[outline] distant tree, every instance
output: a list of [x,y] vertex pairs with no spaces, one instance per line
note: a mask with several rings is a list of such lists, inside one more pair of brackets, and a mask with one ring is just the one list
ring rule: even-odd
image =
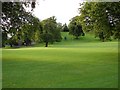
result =
[[61,32],[63,27],[62,24],[62,23],[58,22],[57,25],[57,30],[58,28]]
[[53,37],[51,41],[51,43],[61,41],[62,38],[61,37],[60,29],[61,29],[57,23],[56,20],[55,16],[48,18],[42,21],[43,25],[43,32],[46,32],[47,30],[47,33],[51,34]]
[[45,47],[48,47],[48,43],[53,41],[53,36],[50,32],[49,34],[47,31],[41,35],[42,40],[45,42]]
[[60,42],[62,40],[61,33],[60,29],[57,27],[55,32],[54,37],[55,42]]
[[65,32],[69,32],[69,30],[66,24],[66,22],[63,26],[63,27],[62,31]]
[[72,18],[70,23],[69,24],[69,34],[70,34],[76,37],[76,40],[77,38],[78,40],[79,36],[84,36],[85,34],[82,29],[82,28],[81,24],[76,20],[77,15],[76,17]]

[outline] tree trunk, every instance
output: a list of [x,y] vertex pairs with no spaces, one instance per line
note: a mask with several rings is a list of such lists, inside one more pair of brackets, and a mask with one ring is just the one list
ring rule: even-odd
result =
[[48,47],[48,43],[47,41],[45,47]]

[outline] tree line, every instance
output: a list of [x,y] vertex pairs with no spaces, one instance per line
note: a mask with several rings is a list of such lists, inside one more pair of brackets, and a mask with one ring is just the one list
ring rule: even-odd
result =
[[[25,46],[29,46],[33,44],[33,43],[35,44],[45,42],[45,47],[49,46],[48,45],[48,43],[60,42],[62,39],[61,35],[61,31],[65,32],[69,32],[69,28],[68,28],[67,24],[62,25],[61,23],[57,23],[56,20],[57,20],[55,16],[53,16],[42,21],[41,21],[30,12],[26,12],[25,8],[23,7],[27,6],[26,7],[31,5],[32,9],[33,10],[35,6],[32,6],[36,4],[35,3],[31,3],[25,2],[27,3],[17,2],[3,2],[2,5],[3,8],[2,13],[2,47],[5,47],[6,43],[8,45],[10,45],[10,47],[18,47],[23,45]],[[81,29],[81,26],[77,25],[73,25],[74,21],[72,21],[73,23],[72,22],[70,26],[72,29],[72,26],[74,31],[73,33],[78,33],[76,37],[78,38],[79,34],[79,29]],[[71,32],[70,34],[72,34]],[[77,32],[76,31],[77,29]]]
[[25,3],[19,2],[3,2],[2,5],[2,23],[2,47],[5,47],[6,44],[8,44],[12,47],[15,46],[19,46],[23,45],[28,46],[32,44],[33,42],[35,43],[44,42],[46,43],[46,47],[48,46],[48,42],[54,43],[52,42],[58,42],[62,40],[60,33],[60,27],[56,21],[56,18],[54,16],[46,19],[42,21],[41,21],[30,12],[26,12],[25,8],[23,7],[27,6],[26,7],[31,5],[32,9],[34,9],[35,2],[33,3],[23,2]]
[[80,15],[78,16],[73,17],[68,25],[66,24],[62,25],[61,23],[57,23],[56,21],[56,17],[54,16],[48,18],[42,21],[41,21],[36,17],[31,13],[33,12],[27,12],[24,7],[30,7],[32,8],[31,11],[35,8],[36,3],[34,2],[2,2],[2,17],[1,21],[2,27],[1,33],[2,31],[2,47],[5,47],[6,44],[8,44],[12,47],[15,46],[19,46],[23,45],[28,46],[33,44],[31,43],[36,43],[45,42],[45,46],[47,47],[49,42],[50,43],[59,42],[62,40],[61,34],[61,31],[68,32],[72,35],[77,39],[81,36],[85,36],[85,33],[90,32],[94,33],[95,37],[101,38],[99,39],[102,41],[111,40],[113,36],[114,39],[119,39],[120,37],[120,2],[85,2],[81,4],[79,9]]

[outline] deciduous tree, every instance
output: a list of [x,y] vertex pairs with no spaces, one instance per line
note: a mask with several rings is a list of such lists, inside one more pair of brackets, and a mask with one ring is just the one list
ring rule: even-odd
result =
[[[11,40],[12,38],[16,39],[16,42],[18,38],[19,40],[19,36],[17,39],[17,37],[19,33],[20,31],[21,33],[21,28],[23,24],[27,23],[31,23],[31,17],[33,17],[31,13],[30,12],[26,12],[25,7],[24,9],[25,5],[27,7],[31,5],[32,9],[35,8],[35,2],[2,2],[2,16],[1,20],[2,28],[2,35],[3,33],[2,39],[3,43],[2,44],[4,47],[7,40],[8,39],[8,35],[10,36],[9,39],[11,36]],[[5,37],[6,39],[6,35],[3,34],[7,33],[7,38],[6,40]]]
[[79,36],[84,36],[85,34],[83,30],[82,31],[82,27],[79,21],[78,16],[74,17],[73,17],[70,22],[69,25],[69,34],[70,34],[76,37],[76,40],[77,38],[78,40]]
[[120,34],[119,31],[120,33],[119,29],[120,29],[119,25],[120,23],[120,2],[87,2],[83,4],[82,8],[80,8],[80,18],[82,26],[85,31],[91,31],[95,33],[95,36],[100,38],[100,40],[104,41],[112,38],[110,37],[113,36],[116,38],[119,38]]

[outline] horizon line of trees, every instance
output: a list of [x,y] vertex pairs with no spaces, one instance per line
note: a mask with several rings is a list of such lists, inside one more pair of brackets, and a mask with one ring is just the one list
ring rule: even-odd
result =
[[[40,43],[44,42],[45,43],[45,47],[48,47],[48,43],[60,42],[62,39],[61,32],[70,32],[70,30],[66,23],[62,25],[61,23],[57,23],[56,21],[56,17],[54,16],[53,16],[42,21],[41,21],[30,12],[26,12],[25,7],[24,9],[25,5],[27,7],[31,5],[32,9],[32,11],[35,7],[35,2],[33,3],[23,2],[25,3],[19,2],[2,2],[2,20],[1,18],[2,27],[1,32],[2,30],[2,46],[0,47],[5,47],[5,45],[10,45],[10,47],[18,47],[23,45],[25,46],[29,46],[36,43]],[[80,31],[78,30],[82,28],[76,28],[80,26],[75,25],[75,30]],[[71,32],[70,34],[72,34]]]
[[5,47],[6,44],[9,44],[11,47],[18,46],[18,47],[22,45],[27,46],[32,45],[32,43],[46,42],[45,43],[47,44],[45,45],[46,47],[48,46],[48,42],[52,43],[55,42],[60,42],[62,38],[61,39],[60,28],[61,28],[59,24],[56,21],[56,20],[55,16],[53,16],[42,21],[41,21],[30,12],[27,12],[24,7],[28,7],[31,6],[31,12],[35,7],[36,2],[2,2],[2,20],[1,18],[2,27],[1,31],[2,35],[2,46],[0,47]]
[[76,40],[77,39],[81,36],[85,36],[85,33],[89,32],[93,32],[95,36],[96,37],[100,38],[101,41],[111,40],[111,36],[112,37],[115,39],[120,39],[120,2],[85,2],[81,4],[80,3],[81,8],[79,8],[80,15],[78,16],[73,17],[68,25],[66,23],[62,25],[61,23],[57,23],[56,21],[56,17],[54,16],[53,16],[42,21],[41,21],[30,12],[26,12],[25,8],[23,7],[27,7],[31,6],[31,12],[35,7],[36,3],[34,2],[2,2],[2,17],[1,21],[2,27],[1,34],[2,32],[2,46],[0,47],[5,47],[6,44],[8,44],[12,47],[15,46],[19,46],[23,45],[28,46],[33,44],[31,43],[39,43],[43,42],[45,43],[45,47],[48,47],[48,43],[60,42],[62,39],[61,32],[69,32],[69,34],[75,36]]

